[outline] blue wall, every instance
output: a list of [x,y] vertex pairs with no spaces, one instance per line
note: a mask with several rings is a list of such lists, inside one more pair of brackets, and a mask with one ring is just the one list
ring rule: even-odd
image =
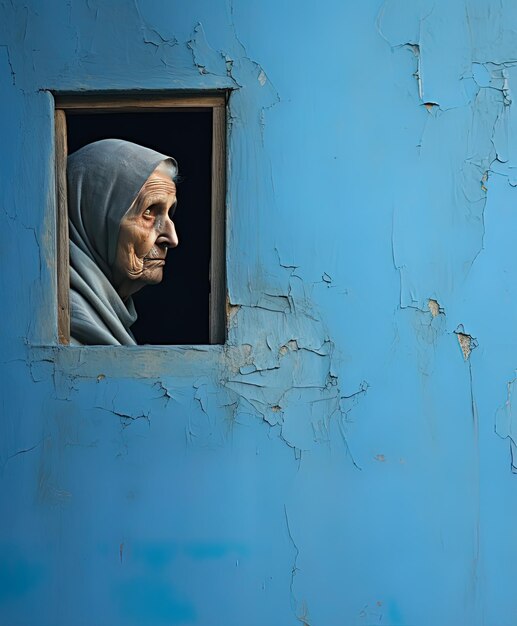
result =
[[[385,2],[204,0],[72,0],[58,3],[0,0],[1,228],[2,288],[0,434],[0,623],[9,626],[94,626],[188,624],[207,626],[373,626],[515,626],[517,616],[515,565],[517,561],[517,409],[512,406],[517,384],[517,122],[512,90],[517,80],[517,5],[511,0],[389,0]],[[231,306],[229,338],[225,347],[127,348],[64,348],[56,346],[55,207],[53,168],[53,90],[199,89],[229,88],[228,282]]]

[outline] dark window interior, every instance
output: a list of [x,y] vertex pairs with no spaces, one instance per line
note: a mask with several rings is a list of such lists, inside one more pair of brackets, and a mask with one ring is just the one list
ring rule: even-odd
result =
[[209,344],[209,271],[211,248],[211,168],[212,142],[212,109],[192,111],[76,114],[69,112],[67,118],[68,150],[69,154],[89,143],[106,138],[124,139],[151,148],[175,158],[179,166],[180,178],[177,188],[178,206],[174,218],[180,246],[169,250],[162,283],[144,288],[133,296],[139,320],[131,327],[138,344]]

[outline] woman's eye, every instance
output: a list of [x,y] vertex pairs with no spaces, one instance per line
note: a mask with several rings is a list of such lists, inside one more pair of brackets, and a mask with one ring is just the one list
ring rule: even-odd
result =
[[144,211],[143,215],[147,217],[151,216],[152,215],[151,210],[152,209],[148,208]]

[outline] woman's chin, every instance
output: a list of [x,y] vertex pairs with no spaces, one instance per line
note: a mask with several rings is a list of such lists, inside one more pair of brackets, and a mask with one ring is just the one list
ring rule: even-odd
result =
[[144,272],[139,280],[145,285],[151,285],[158,284],[162,281],[163,277],[163,267],[159,267],[151,268]]

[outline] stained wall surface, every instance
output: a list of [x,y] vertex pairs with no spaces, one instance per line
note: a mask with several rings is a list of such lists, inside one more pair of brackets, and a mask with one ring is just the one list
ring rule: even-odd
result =
[[[397,0],[294,2],[232,0],[72,0],[61,2],[0,0],[1,171],[0,244],[2,283],[0,434],[0,623],[12,626],[95,626],[185,624],[208,626],[372,626],[508,626],[516,624],[517,500],[517,408],[513,406],[517,361],[517,111],[512,92],[517,80],[517,5],[510,0]],[[227,251],[229,331],[226,345],[207,347],[66,348],[57,346],[53,91],[220,89],[231,89],[228,111]]]

